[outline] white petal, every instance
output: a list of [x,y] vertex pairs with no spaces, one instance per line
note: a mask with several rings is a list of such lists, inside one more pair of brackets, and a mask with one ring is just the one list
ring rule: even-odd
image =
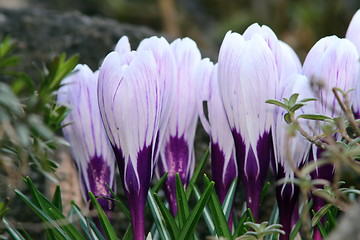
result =
[[127,36],[122,36],[124,37],[121,37],[115,47],[114,51],[118,53],[120,55],[126,54],[127,53],[131,51],[131,47]]

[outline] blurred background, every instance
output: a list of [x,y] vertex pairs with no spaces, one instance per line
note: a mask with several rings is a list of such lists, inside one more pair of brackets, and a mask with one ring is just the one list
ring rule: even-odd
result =
[[[121,35],[125,34],[129,35],[134,49],[144,37],[155,35],[164,35],[169,40],[179,37],[190,37],[196,41],[204,57],[210,57],[213,61],[217,60],[218,51],[223,38],[228,30],[242,33],[250,25],[255,22],[267,25],[272,28],[280,39],[286,42],[295,49],[302,61],[313,44],[321,38],[330,35],[344,36],[349,23],[353,15],[360,7],[360,0],[183,0],[0,0],[0,37],[10,35],[17,43],[18,51],[24,58],[23,64],[28,74],[36,76],[38,69],[33,66],[42,66],[39,62],[48,60],[64,51],[69,55],[80,52],[80,62],[88,64],[94,70],[98,67],[101,60],[114,46]],[[69,202],[75,199],[81,205],[81,198],[79,189],[74,187],[77,180],[76,172],[73,168],[70,156],[65,151],[60,154],[61,163],[60,170],[56,172],[62,181],[62,188]],[[197,136],[195,149],[202,155],[207,147],[208,141],[207,135],[200,129]],[[14,208],[14,215],[22,217],[23,221],[30,219],[32,213],[24,214],[24,208]],[[43,178],[35,175],[34,181],[42,183]],[[271,206],[274,201],[274,196],[272,201],[266,201],[265,206]],[[52,194],[54,185],[48,191]],[[111,18],[117,22],[107,21]],[[18,202],[12,202],[15,207]],[[36,59],[40,60],[36,65]]]
[[121,23],[128,23],[147,26],[160,34],[166,35],[169,39],[188,36],[197,42],[204,55],[216,60],[217,51],[226,32],[230,30],[242,33],[251,23],[256,22],[270,26],[276,33],[279,38],[292,46],[303,60],[307,52],[316,41],[322,37],[334,34],[343,37],[349,22],[352,16],[360,6],[360,0],[240,0],[0,0],[0,7],[15,8],[36,8],[56,10],[62,12],[77,11],[90,16],[100,16],[115,19]]

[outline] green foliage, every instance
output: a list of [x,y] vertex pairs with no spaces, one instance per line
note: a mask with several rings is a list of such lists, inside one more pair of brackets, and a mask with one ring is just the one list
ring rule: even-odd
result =
[[15,184],[20,180],[21,176],[26,175],[30,165],[33,169],[36,169],[51,179],[55,180],[54,175],[57,165],[53,158],[54,151],[59,145],[65,143],[53,133],[60,128],[60,124],[67,114],[67,109],[63,107],[56,107],[55,102],[56,92],[60,85],[60,81],[71,72],[77,63],[79,57],[75,56],[66,59],[65,53],[55,58],[50,65],[49,69],[40,74],[39,79],[31,79],[24,73],[18,72],[13,68],[19,63],[20,59],[12,54],[16,44],[7,36],[0,44],[0,78],[12,83],[10,86],[4,82],[0,83],[0,164],[5,173]]

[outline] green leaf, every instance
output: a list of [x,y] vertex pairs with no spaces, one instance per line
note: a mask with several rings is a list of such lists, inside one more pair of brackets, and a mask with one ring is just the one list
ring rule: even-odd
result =
[[202,214],[202,212],[209,200],[214,189],[214,182],[210,182],[207,186],[199,201],[197,203],[189,216],[186,220],[185,224],[181,230],[180,234],[179,235],[178,240],[187,240],[191,238],[193,236],[195,228]]
[[57,207],[62,213],[62,200],[60,186],[56,186],[56,187],[53,198],[52,202],[56,208]]
[[161,188],[167,179],[168,173],[166,172],[157,182],[152,189],[152,193],[158,193],[158,192]]
[[116,240],[118,239],[112,226],[109,220],[104,211],[91,191],[90,193],[89,191],[89,195],[94,207],[94,209],[96,209],[98,213],[98,217],[101,225],[108,240]]
[[311,120],[318,120],[320,121],[331,120],[332,118],[322,115],[314,114],[303,114],[301,115],[300,115],[296,118],[301,118]]
[[[206,206],[203,211],[203,216],[205,220],[205,222],[212,236],[216,236],[216,232],[213,220],[208,208]],[[194,185],[193,190],[195,194],[195,197],[198,202],[201,197],[201,196],[200,192],[196,186],[195,187]]]
[[315,213],[313,218],[311,220],[311,226],[316,226],[321,219],[332,206],[329,202],[328,204],[325,205],[316,212],[318,213]]
[[189,207],[188,204],[188,200],[185,193],[184,188],[179,175],[180,174],[176,173],[176,198],[178,210],[177,212],[177,216],[179,220],[179,224],[180,230],[185,224],[186,220],[188,217],[190,213]]
[[7,220],[6,218],[2,218],[2,221],[6,229],[11,237],[16,240],[26,240],[17,229],[12,226]]
[[315,98],[306,98],[301,100],[300,101],[300,102],[304,102],[305,103],[311,101],[317,101],[317,99]]
[[[36,207],[38,207],[48,216],[53,220],[60,221],[62,222],[61,228],[68,236],[73,238],[76,239],[82,239],[82,236],[76,228],[71,224],[69,222],[58,208],[53,204],[41,193],[39,191],[34,185],[29,177],[28,176],[25,180],[26,185],[27,184],[31,194],[34,199],[34,204],[35,202]],[[42,218],[43,222],[45,218],[40,216],[43,212],[39,212],[33,211],[35,212]],[[33,208],[33,210],[37,210],[35,209]]]
[[294,93],[289,99],[289,106],[293,106],[296,102],[298,98],[299,94],[298,93]]
[[210,149],[208,148],[202,157],[201,161],[199,162],[198,166],[195,170],[193,175],[189,182],[188,186],[186,190],[186,195],[187,199],[189,199],[191,195],[192,190],[196,183],[199,177],[201,172],[202,172],[205,165],[205,164],[210,152]]
[[289,109],[289,107],[285,104],[280,101],[276,100],[267,100],[266,103],[275,105],[280,107],[288,111]]
[[162,239],[166,240],[170,240],[171,238],[169,233],[165,225],[166,220],[165,220],[163,215],[158,205],[157,204],[155,199],[151,191],[149,189],[148,194],[148,198],[147,196],[149,206],[153,216],[158,231],[161,238]]
[[316,226],[318,228],[321,235],[324,240],[327,236],[327,234],[323,226],[320,221],[319,221]]
[[123,240],[131,240],[133,239],[132,232],[132,226],[130,223],[123,237]]
[[248,217],[248,211],[245,211],[241,217],[237,225],[233,234],[233,238],[235,238],[245,233],[246,232],[246,228],[244,224],[247,221]]
[[44,224],[48,227],[48,232],[49,232],[55,236],[56,236],[56,239],[63,239],[70,240],[70,239],[63,229],[61,229],[57,222],[53,220],[53,219],[37,206],[28,198],[20,191],[17,189],[15,189],[15,193],[35,212],[41,219]]
[[301,219],[299,219],[296,224],[293,228],[290,234],[290,239],[288,240],[294,240],[297,235],[299,232],[302,225],[302,223]]
[[266,182],[262,189],[260,197],[260,201],[259,204],[261,205],[262,202],[270,186],[270,182]]
[[116,194],[108,185],[107,183],[106,185],[111,194],[114,199],[115,203],[120,207],[121,211],[125,214],[129,221],[130,220],[131,222],[131,216],[129,211],[125,205],[124,205],[120,199]]
[[291,118],[289,113],[285,113],[284,115],[284,119],[287,124],[290,124],[291,122]]
[[[211,197],[209,201],[209,207],[217,234],[220,237],[224,237],[228,239],[232,239],[231,231],[230,230],[228,226],[228,223],[218,198],[214,190],[211,193]],[[210,181],[206,175],[204,173],[204,180],[205,184],[209,184],[211,182]]]
[[294,105],[290,108],[290,112],[294,112],[299,109],[303,107],[305,104],[301,103],[298,103]]
[[165,221],[165,223],[167,227],[170,231],[169,232],[171,236],[171,239],[175,239],[178,237],[179,231],[179,230],[172,215],[168,209],[166,207],[159,197],[156,193],[153,193],[155,201],[156,201],[157,205],[159,208]]
[[224,213],[227,220],[229,219],[230,213],[232,209],[234,199],[236,191],[237,183],[238,178],[236,177],[233,181],[229,188],[229,189],[226,195],[222,204],[222,208]]
[[81,211],[77,205],[73,202],[71,202],[71,206],[68,217],[70,221],[74,221],[79,220],[80,225],[83,230],[89,239],[96,240],[104,240],[103,236],[102,235],[93,222],[88,219],[90,218],[85,217],[81,212]]

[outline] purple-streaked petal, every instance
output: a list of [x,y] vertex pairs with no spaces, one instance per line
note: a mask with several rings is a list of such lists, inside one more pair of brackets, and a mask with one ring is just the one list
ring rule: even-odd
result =
[[[279,41],[281,54],[282,56],[281,69],[279,77],[280,78],[280,82],[287,81],[287,80],[291,75],[296,74],[300,74],[302,70],[302,66],[299,58],[293,49],[286,43],[282,41]],[[289,96],[284,96],[287,97]]]
[[[274,152],[274,157],[272,160],[272,166],[277,180],[286,179],[290,180],[294,179],[294,167],[298,168],[306,163],[310,148],[310,142],[305,139],[298,131],[295,136],[289,135],[288,126],[284,119],[284,114],[288,112],[280,107],[274,114],[274,123],[272,127],[272,132]],[[294,211],[298,200],[299,190],[297,186],[292,183],[287,183],[276,187],[276,196],[279,209],[279,220],[282,225],[285,232],[286,233],[279,238],[284,240],[288,239],[293,226],[292,220]],[[311,93],[310,85],[307,78],[304,75],[294,74],[284,81],[279,92],[283,93],[276,99],[280,100],[285,97],[288,98],[294,93],[299,93],[299,99],[308,98]],[[297,111],[303,112],[304,108]],[[303,125],[302,122],[299,123]]]
[[[317,113],[332,117],[342,115],[340,107],[336,100],[331,88],[336,87],[346,91],[356,87],[356,83],[358,79],[359,71],[359,56],[355,47],[348,39],[340,39],[334,36],[321,39],[318,43],[316,43],[309,53],[305,60],[303,71],[306,76],[316,82],[322,81],[325,87],[320,90],[318,98],[319,98],[315,105]],[[352,101],[353,94],[349,93],[351,103]]]
[[[171,108],[172,108],[175,96],[175,82],[174,80],[176,77],[175,73],[176,69],[175,60],[170,48],[170,46],[164,37],[159,38],[154,36],[143,40],[139,45],[137,51],[146,50],[150,50],[154,55],[155,60],[158,66],[160,90],[164,92],[159,95],[162,96],[160,103],[162,107],[160,114],[160,126],[166,126],[169,120]],[[154,145],[155,161],[155,165],[159,154],[159,150],[158,145],[163,143],[158,143]],[[160,128],[158,139],[162,140],[165,133],[165,128]]]
[[[106,183],[115,190],[115,183],[114,179],[115,173],[115,157],[105,131],[101,118],[98,105],[97,94],[97,73],[93,73],[86,65],[78,65],[75,69],[73,74],[63,80],[62,84],[65,84],[59,89],[57,102],[60,104],[67,104],[70,108],[70,112],[62,123],[66,126],[62,129],[66,140],[70,143],[71,151],[78,170],[82,189],[83,197],[85,201],[89,200],[88,191],[92,191],[95,195],[100,196],[110,197],[111,195],[107,188]],[[107,200],[99,200],[105,211],[112,210],[112,202]]]
[[[360,29],[360,10],[358,10],[354,15],[351,21],[347,30],[346,37],[348,39],[355,45],[357,49],[359,54],[360,54],[360,33],[359,35]],[[354,96],[353,107],[355,118],[358,119],[360,118],[360,73],[357,82]]]
[[100,110],[107,133],[112,145],[117,159],[124,188],[130,207],[132,218],[133,233],[134,239],[144,239],[144,212],[146,197],[152,176],[154,163],[154,156],[153,152],[159,130],[160,115],[161,109],[160,100],[163,92],[160,88],[159,81],[158,66],[152,52],[148,50],[140,50],[142,51],[126,53],[121,56],[116,52],[110,53],[104,60],[99,72],[99,78],[98,93]]
[[174,40],[170,45],[175,61],[176,66],[174,79],[172,79],[175,88],[174,97],[174,102],[170,114],[168,124],[161,126],[160,132],[164,132],[164,138],[160,148],[160,158],[158,162],[157,173],[161,176],[167,172],[169,173],[165,186],[167,198],[170,204],[172,213],[175,214],[177,210],[175,198],[175,173],[179,172],[181,178],[185,187],[192,173],[194,166],[194,154],[193,147],[198,115],[196,103],[195,72],[197,66],[201,60],[201,56],[196,44],[194,41],[188,38]]
[[218,74],[219,87],[225,110],[234,137],[236,150],[236,157],[239,170],[239,174],[243,182],[245,189],[247,201],[247,206],[251,208],[256,219],[258,212],[260,193],[263,186],[269,165],[271,150],[271,144],[270,127],[273,121],[273,107],[264,101],[275,98],[275,90],[279,81],[277,65],[273,50],[276,52],[279,47],[270,48],[269,43],[264,39],[260,33],[256,32],[251,34],[244,39],[241,35],[228,32],[224,39],[219,53]]
[[176,173],[179,173],[179,176],[184,186],[186,187],[189,176],[189,170],[192,158],[192,153],[188,143],[184,138],[185,137],[170,136],[170,140],[166,142],[161,153],[161,161],[159,161],[157,167],[160,174],[168,172],[167,179],[165,183],[165,191],[167,199],[170,205],[171,212],[175,216],[177,211],[176,194],[176,190],[175,179]]
[[[205,129],[208,133],[210,137],[212,178],[215,182],[215,188],[221,203],[222,203],[234,178],[238,176],[235,154],[235,149],[234,142],[230,128],[221,98],[217,78],[217,66],[212,64],[208,59],[203,59],[197,70],[197,82],[198,104],[200,119]],[[206,101],[208,113],[208,121],[204,113],[203,105],[203,101]]]

